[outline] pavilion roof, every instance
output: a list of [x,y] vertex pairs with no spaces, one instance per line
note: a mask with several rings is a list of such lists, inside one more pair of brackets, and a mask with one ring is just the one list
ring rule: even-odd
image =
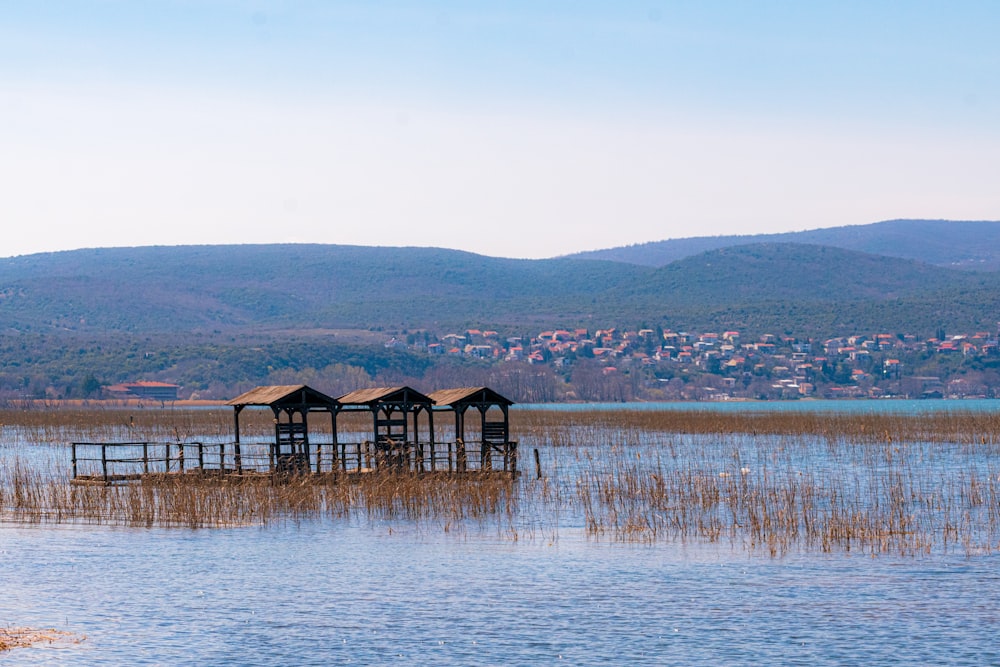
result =
[[311,408],[329,409],[334,407],[338,404],[337,400],[305,385],[282,385],[260,386],[226,402],[226,405],[237,407],[256,406],[279,407],[286,407],[293,406]]
[[488,387],[463,387],[439,390],[430,394],[430,398],[439,406],[480,405],[497,405],[510,406],[514,403]]
[[433,399],[409,387],[400,386],[398,387],[381,387],[356,390],[344,395],[337,399],[340,404],[346,406],[370,406],[382,403],[407,404],[419,404],[429,406],[434,403]]

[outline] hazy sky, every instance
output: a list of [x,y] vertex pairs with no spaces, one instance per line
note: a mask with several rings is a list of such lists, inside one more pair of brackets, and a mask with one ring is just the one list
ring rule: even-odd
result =
[[496,256],[537,257],[686,236],[787,231],[901,218],[1000,219],[1000,1],[931,2],[607,1],[385,2],[194,0],[0,0],[0,256],[85,247],[166,244],[306,242],[451,247]]

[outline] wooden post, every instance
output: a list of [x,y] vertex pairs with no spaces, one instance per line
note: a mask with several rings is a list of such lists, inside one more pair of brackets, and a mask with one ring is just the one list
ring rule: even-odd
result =
[[198,459],[198,466],[200,471],[204,471],[205,466],[204,463],[204,448],[203,443],[199,442],[197,443]]
[[[222,475],[225,471],[225,443],[219,443],[219,471]],[[235,445],[236,449],[234,452],[234,456],[238,456],[238,445]]]
[[272,405],[272,409],[274,416],[274,442],[271,446],[270,452],[270,473],[277,473],[277,463],[281,455],[280,446],[281,439],[280,420],[280,410]]
[[542,472],[539,451],[536,447],[534,450],[534,455],[536,471],[536,479],[542,479]]
[[484,440],[481,443],[480,447],[481,451],[480,470],[485,472],[486,471],[492,471],[492,447],[490,443]]
[[165,466],[165,472],[168,473],[170,472],[171,462],[171,443],[165,443],[165,460],[164,458]]
[[[234,461],[235,469],[239,475],[242,471],[242,464],[241,451],[240,434],[239,415],[242,407],[237,405],[234,409],[235,434],[234,447]],[[224,468],[223,446],[220,446],[220,468]]]
[[149,465],[148,446],[148,442],[143,442],[143,470],[145,475],[149,475]]
[[[404,447],[408,445],[412,445],[412,468],[414,472],[418,472],[422,471],[423,465],[423,449],[420,440],[418,419],[421,408],[417,407],[412,411],[412,432],[408,438],[404,432]],[[407,458],[409,459],[409,452],[407,452]]]
[[105,485],[109,484],[108,479],[107,456],[107,444],[102,442],[101,449],[102,472]]
[[430,462],[430,467],[431,471],[435,471],[435,436],[433,416],[434,412],[432,408],[428,408],[427,415],[428,413],[428,428],[429,440]]
[[72,474],[72,478],[76,479],[78,475],[77,462],[77,443],[73,441],[72,446],[71,454]]
[[332,456],[331,465],[331,472],[336,473],[340,464],[338,460],[338,449],[337,418],[336,420],[337,414],[335,410],[330,410],[331,420],[331,429],[332,439],[331,452]]

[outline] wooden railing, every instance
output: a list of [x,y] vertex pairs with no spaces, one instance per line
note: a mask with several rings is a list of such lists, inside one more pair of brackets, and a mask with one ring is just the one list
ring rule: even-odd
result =
[[374,442],[309,443],[308,454],[280,454],[273,442],[214,443],[192,442],[169,443],[157,442],[74,442],[71,446],[72,477],[79,482],[109,484],[136,480],[153,475],[190,473],[239,474],[278,474],[337,473],[357,474],[378,471],[419,473],[492,471],[517,472],[517,442],[494,443],[481,441],[434,443],[409,443],[386,440]]

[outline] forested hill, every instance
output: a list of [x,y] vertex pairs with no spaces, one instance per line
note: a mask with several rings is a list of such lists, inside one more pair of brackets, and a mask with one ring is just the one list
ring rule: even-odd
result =
[[630,304],[639,312],[650,312],[656,303],[661,303],[668,321],[692,322],[694,330],[732,329],[754,333],[783,332],[800,336],[823,336],[875,331],[906,332],[931,335],[938,327],[991,331],[996,324],[993,313],[1000,312],[1000,274],[993,272],[970,272],[941,268],[910,260],[878,256],[830,247],[782,243],[736,246],[702,253],[655,270],[642,285],[631,285],[613,292],[612,300]]
[[738,245],[765,243],[797,243],[829,246],[878,255],[911,259],[939,266],[986,271],[1000,270],[1000,221],[896,220],[877,223],[774,234],[698,237],[674,239],[580,253],[568,256],[573,258],[600,259],[657,267],[711,250]]
[[118,331],[133,334],[195,332],[226,334],[323,328],[446,330],[477,326],[521,333],[538,328],[627,326],[645,322],[675,329],[708,330],[735,328],[745,332],[792,331],[801,336],[824,336],[866,331],[905,331],[926,335],[942,325],[963,330],[993,328],[1000,310],[998,273],[955,271],[913,261],[814,245],[772,243],[718,249],[657,268],[619,262],[576,259],[522,260],[491,258],[459,251],[422,248],[380,248],[326,245],[251,245],[126,248],[71,251],[0,259],[0,335],[13,336],[30,333],[102,335]]
[[188,246],[97,249],[34,255],[0,260],[0,311],[8,328],[27,327],[143,331],[200,329],[229,330],[250,327],[449,327],[477,321],[504,324],[580,317],[574,309],[590,291],[640,280],[650,270],[625,264],[562,259],[539,261],[492,258],[459,251],[428,248],[385,248],[305,244],[293,245]]

